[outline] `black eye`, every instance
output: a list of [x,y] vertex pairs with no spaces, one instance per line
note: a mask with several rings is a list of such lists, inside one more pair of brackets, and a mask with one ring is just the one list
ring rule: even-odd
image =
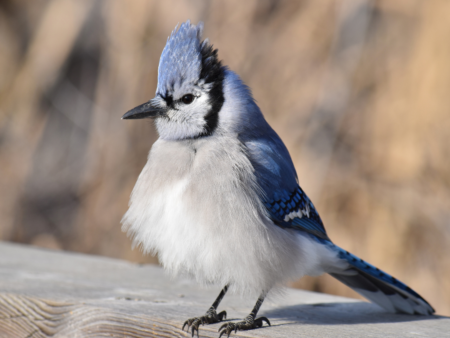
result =
[[194,99],[194,95],[190,94],[188,94],[184,95],[181,99],[181,100],[184,104],[188,104],[192,103]]

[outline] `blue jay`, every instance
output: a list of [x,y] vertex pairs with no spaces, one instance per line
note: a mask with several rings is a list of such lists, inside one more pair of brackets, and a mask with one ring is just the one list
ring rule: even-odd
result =
[[218,305],[228,290],[260,298],[251,312],[243,321],[226,323],[219,328],[220,336],[229,335],[233,331],[254,329],[270,323],[266,317],[255,318],[269,290],[276,290],[287,281],[307,275],[315,276],[327,273],[390,312],[429,315],[435,310],[417,293],[400,281],[332,243],[313,204],[299,185],[295,169],[287,149],[279,137],[265,120],[249,89],[236,74],[221,64],[217,52],[207,40],[201,41],[203,24],[193,25],[187,21],[174,30],[168,39],[159,63],[158,82],[155,98],[127,112],[122,119],[154,119],[160,138],[152,145],[147,162],[138,179],[131,196],[129,208],[122,221],[123,228],[146,253],[156,253],[164,268],[175,274],[189,274],[201,283],[225,285],[223,289],[205,315],[187,320],[184,324],[194,337],[200,325],[221,322],[226,316],[226,311],[217,312]]

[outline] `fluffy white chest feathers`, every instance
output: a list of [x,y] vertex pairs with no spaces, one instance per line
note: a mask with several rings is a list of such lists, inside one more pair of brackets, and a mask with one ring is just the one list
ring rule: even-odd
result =
[[266,216],[260,199],[251,164],[242,150],[239,142],[231,138],[215,138],[198,145],[198,150],[187,143],[159,140],[154,144],[145,167],[139,177],[131,198],[130,207],[123,220],[124,228],[134,239],[134,244],[142,247],[144,251],[158,253],[158,257],[165,268],[174,273],[187,273],[203,283],[231,284],[231,290],[249,293],[258,293],[288,279],[307,274],[323,273],[316,270],[320,259],[305,254],[313,244],[293,232],[274,226]]

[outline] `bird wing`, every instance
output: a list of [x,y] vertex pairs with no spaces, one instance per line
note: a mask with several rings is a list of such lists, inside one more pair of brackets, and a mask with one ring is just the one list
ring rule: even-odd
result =
[[271,219],[275,224],[283,228],[290,228],[304,231],[322,239],[329,240],[321,219],[313,204],[298,184],[297,175],[288,151],[284,144],[270,126],[263,121],[266,125],[253,130],[254,133],[260,132],[254,137],[249,137],[243,141],[246,151],[253,166],[258,183],[263,193],[261,197]]
[[283,190],[284,191],[274,193],[270,198],[266,198],[263,205],[265,205],[270,217],[275,224],[283,228],[289,228],[301,230],[323,239],[329,240],[322,221],[313,204],[298,184],[297,187],[291,191]]

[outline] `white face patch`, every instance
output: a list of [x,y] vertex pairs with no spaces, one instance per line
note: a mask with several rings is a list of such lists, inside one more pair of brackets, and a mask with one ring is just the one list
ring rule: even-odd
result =
[[[205,118],[209,112],[211,108],[209,101],[209,94],[206,92],[199,92],[195,93],[192,93],[195,97],[194,101],[189,104],[185,104],[175,98],[174,108],[169,110],[166,117],[156,119],[156,126],[161,139],[172,140],[177,140],[195,137],[204,133],[206,126],[206,122]],[[190,93],[184,93],[183,95],[188,94],[192,94]]]

